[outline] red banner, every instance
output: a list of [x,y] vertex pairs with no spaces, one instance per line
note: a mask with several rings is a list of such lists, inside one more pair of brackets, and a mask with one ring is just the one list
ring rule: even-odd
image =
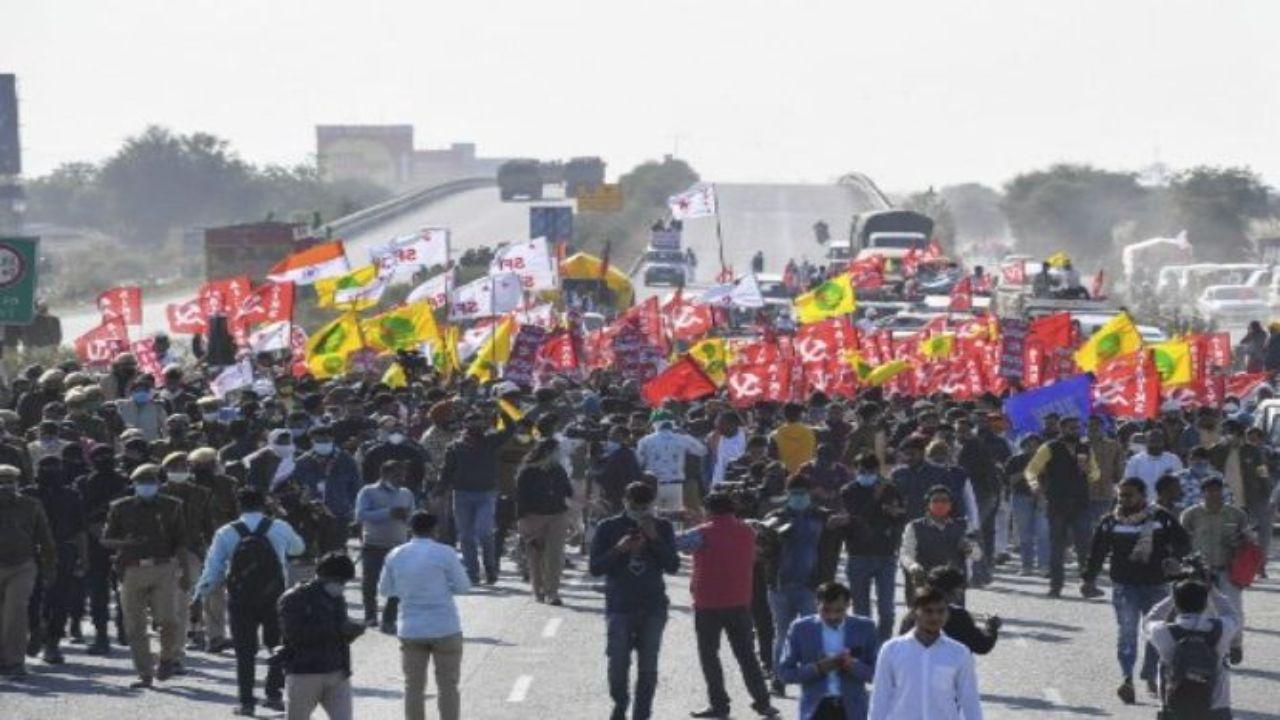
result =
[[97,305],[101,313],[103,321],[119,319],[127,326],[140,326],[142,322],[142,291],[140,287],[132,286],[125,286],[112,288],[100,294],[97,300]]
[[129,346],[127,327],[119,317],[109,320],[105,320],[98,326],[86,332],[74,341],[74,347],[78,358],[86,365],[108,365],[120,354],[127,351]]
[[1158,416],[1160,403],[1160,382],[1151,351],[1144,350],[1120,356],[1099,368],[1092,388],[1094,407],[1099,412],[1121,418],[1142,419],[1153,419]]

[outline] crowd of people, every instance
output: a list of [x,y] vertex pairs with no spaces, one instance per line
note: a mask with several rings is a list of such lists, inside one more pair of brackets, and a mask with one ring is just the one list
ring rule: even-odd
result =
[[[758,715],[777,716],[772,700],[798,686],[801,718],[981,718],[974,654],[992,652],[1002,626],[998,617],[977,618],[965,608],[966,590],[991,583],[995,567],[1017,560],[1019,573],[1048,576],[1051,597],[1065,592],[1070,554],[1082,596],[1103,595],[1098,579],[1106,566],[1117,623],[1118,697],[1135,703],[1134,673],[1167,704],[1229,713],[1229,667],[1244,662],[1243,625],[1247,562],[1268,555],[1280,458],[1237,398],[1224,410],[1167,408],[1159,420],[1117,425],[1102,417],[1045,416],[1042,431],[1015,437],[995,395],[969,400],[888,396],[873,388],[843,400],[816,393],[806,401],[735,408],[719,399],[646,407],[636,385],[600,371],[584,381],[557,380],[537,390],[415,371],[398,388],[356,371],[324,382],[258,368],[269,381],[218,398],[199,366],[170,365],[153,378],[127,352],[97,373],[74,364],[28,368],[9,384],[0,420],[0,676],[20,681],[30,658],[62,665],[64,643],[83,643],[90,655],[110,655],[127,645],[139,692],[186,672],[188,652],[234,653],[240,715],[252,716],[260,706],[307,719],[319,706],[333,719],[353,717],[351,644],[369,627],[400,638],[407,718],[423,718],[427,667],[434,661],[439,717],[459,718],[463,623],[453,597],[485,584],[528,582],[534,602],[561,606],[560,579],[576,548],[603,583],[608,681],[614,719],[651,717],[668,604],[664,578],[688,563],[697,649],[708,700],[692,717],[727,718],[731,707],[718,650],[726,638]],[[359,575],[363,618],[348,619],[343,589]],[[1220,662],[1195,677],[1188,637]],[[262,648],[270,655],[261,700],[256,676]],[[898,588],[910,614],[895,617]]]

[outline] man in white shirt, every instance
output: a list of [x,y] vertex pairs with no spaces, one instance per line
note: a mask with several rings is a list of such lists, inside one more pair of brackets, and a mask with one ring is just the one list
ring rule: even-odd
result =
[[399,597],[397,633],[401,641],[402,666],[405,674],[405,720],[423,720],[425,716],[424,696],[427,668],[433,659],[436,665],[437,703],[440,720],[458,720],[461,714],[459,687],[463,642],[460,620],[454,596],[468,592],[472,585],[454,549],[431,539],[438,518],[419,510],[409,518],[412,540],[393,549],[387,556],[381,572],[379,591],[384,597]]
[[[1193,710],[1200,713],[1194,716],[1209,718],[1230,718],[1230,698],[1229,665],[1221,660],[1228,656],[1233,638],[1242,626],[1241,617],[1231,601],[1223,594],[1204,583],[1196,581],[1183,581],[1174,586],[1172,594],[1153,607],[1143,622],[1143,635],[1157,653],[1161,662],[1162,701],[1167,704],[1173,701],[1168,683],[1170,667],[1173,663],[1179,638],[1195,632],[1215,641],[1212,647],[1218,658],[1219,670],[1214,678],[1207,710],[1203,707]],[[1192,713],[1191,708],[1183,709]]]
[[707,453],[707,447],[702,442],[685,433],[676,431],[674,418],[666,411],[657,411],[653,417],[656,430],[639,441],[636,450],[637,459],[643,471],[658,478],[658,489],[656,508],[661,511],[677,512],[683,509],[683,488],[685,481],[685,463],[687,455],[702,457]]
[[915,628],[906,634],[891,639],[882,646],[875,666],[869,716],[870,720],[982,720],[982,712],[973,656],[964,645],[941,634],[948,616],[947,597],[940,591],[924,586],[914,597]]
[[1147,433],[1145,444],[1147,451],[1136,454],[1127,461],[1123,477],[1139,477],[1147,484],[1147,498],[1153,498],[1157,496],[1156,484],[1160,477],[1166,474],[1177,474],[1183,470],[1183,465],[1178,456],[1165,450],[1165,435],[1161,430],[1155,429]]

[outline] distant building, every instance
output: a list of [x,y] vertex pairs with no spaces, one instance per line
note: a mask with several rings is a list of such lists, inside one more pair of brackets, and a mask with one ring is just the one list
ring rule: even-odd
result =
[[335,180],[351,179],[375,183],[394,191],[404,191],[469,177],[496,176],[497,169],[507,158],[478,158],[475,143],[454,143],[443,149],[414,150],[412,125],[321,125],[316,127],[318,164],[324,177]]

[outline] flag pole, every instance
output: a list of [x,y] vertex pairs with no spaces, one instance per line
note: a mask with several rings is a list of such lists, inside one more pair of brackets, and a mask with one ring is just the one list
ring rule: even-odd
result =
[[718,247],[718,253],[721,266],[721,274],[723,275],[728,268],[725,261],[723,237],[721,223],[720,212],[720,198],[716,186],[712,184],[712,195],[715,199],[716,235]]

